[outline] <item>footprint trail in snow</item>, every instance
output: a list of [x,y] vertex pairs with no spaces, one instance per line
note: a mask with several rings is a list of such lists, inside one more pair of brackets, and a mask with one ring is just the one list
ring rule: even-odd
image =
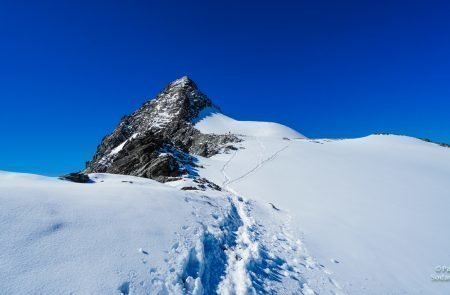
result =
[[[245,177],[288,148],[289,143],[266,158],[262,157],[264,146],[260,143],[261,151],[257,165],[234,180],[227,175],[226,169],[232,162],[237,153],[232,153],[220,171],[224,179],[222,192],[210,192],[207,197],[200,191],[193,191],[185,201],[192,206],[192,213],[198,221],[198,225],[182,229],[169,253],[167,259],[169,274],[152,272],[153,283],[159,284],[158,294],[239,294],[321,294],[324,290],[333,294],[343,294],[339,286],[326,270],[309,255],[301,240],[292,234],[289,216],[281,209],[276,210],[269,204],[260,204],[251,200],[247,200],[229,186],[232,182]],[[211,214],[205,215],[205,206],[210,207]]]

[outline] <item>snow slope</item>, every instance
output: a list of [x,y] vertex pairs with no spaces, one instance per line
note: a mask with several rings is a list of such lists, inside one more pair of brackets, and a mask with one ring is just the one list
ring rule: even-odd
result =
[[239,135],[263,137],[283,137],[304,138],[304,136],[293,129],[277,123],[267,122],[243,121],[239,121],[231,118],[219,112],[213,108],[205,108],[199,115],[199,116],[195,122],[195,128],[206,134],[225,134],[230,133]]
[[[187,194],[151,180],[133,177],[97,174],[93,176],[96,182],[91,184],[77,184],[56,179],[16,173],[0,173],[0,272],[2,276],[0,287],[2,294],[148,294],[166,289],[179,290],[180,286],[158,279],[158,274],[169,274],[171,251],[179,235],[195,237],[201,228],[198,222],[203,219],[192,215],[192,207],[186,205]],[[198,207],[205,211],[205,221],[211,213],[210,206],[199,203]],[[188,251],[194,241],[185,241],[184,249],[179,251]],[[182,252],[179,259],[183,259]]]
[[2,294],[214,294],[218,292],[222,294],[274,294],[327,292],[337,290],[330,275],[320,269],[301,241],[291,233],[287,217],[266,204],[261,205],[224,191],[184,191],[179,188],[194,185],[193,179],[185,179],[165,185],[151,180],[128,176],[103,174],[90,174],[93,183],[81,184],[33,175],[0,172],[0,187],[0,289]]
[[245,138],[240,149],[229,155],[220,155],[200,161],[207,168],[199,171],[201,175],[221,184],[234,193],[264,203],[272,203],[290,216],[299,236],[303,236],[306,246],[326,272],[332,274],[342,291],[349,294],[450,294],[450,283],[432,281],[436,266],[448,266],[450,259],[450,237],[448,231],[450,221],[450,149],[405,136],[370,136],[358,139],[336,140],[283,139],[283,134],[276,137],[253,136]]

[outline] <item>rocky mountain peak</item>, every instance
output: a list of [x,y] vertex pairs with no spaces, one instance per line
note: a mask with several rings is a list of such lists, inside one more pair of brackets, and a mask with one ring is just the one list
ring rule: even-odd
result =
[[168,84],[155,98],[144,103],[142,107],[126,118],[130,122],[136,127],[137,131],[141,132],[147,129],[153,129],[163,128],[172,123],[189,123],[198,116],[199,112],[205,108],[213,106],[212,101],[198,89],[197,85],[189,77],[185,76]]
[[171,82],[168,86],[170,88],[180,87],[181,88],[188,87],[196,89],[198,89],[197,85],[195,83],[192,79],[187,76],[184,76]]
[[105,172],[148,177],[163,181],[189,172],[195,161],[192,155],[210,156],[219,152],[227,147],[227,143],[238,141],[237,137],[230,135],[219,135],[203,134],[193,127],[196,118],[200,115],[201,111],[207,108],[212,108],[219,110],[205,94],[200,91],[195,83],[189,77],[185,76],[170,83],[153,99],[147,101],[141,107],[131,114],[123,117],[113,132],[102,140],[92,160],[88,162],[84,172]]

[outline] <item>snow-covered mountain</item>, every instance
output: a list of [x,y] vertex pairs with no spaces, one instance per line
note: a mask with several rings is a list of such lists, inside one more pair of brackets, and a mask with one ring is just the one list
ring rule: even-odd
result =
[[446,231],[450,224],[450,148],[406,136],[374,135],[357,139],[309,139],[292,129],[275,123],[238,121],[228,117],[186,76],[171,83],[154,99],[129,116],[123,118],[114,131],[104,139],[84,172],[90,174],[84,178],[79,175],[67,179],[88,180],[84,184],[54,178],[5,172],[0,173],[0,293],[9,294],[373,294],[450,294],[450,236]]
[[236,136],[229,134],[218,135],[201,133],[198,129],[193,127],[194,122],[200,118],[206,110],[213,110],[219,113],[219,108],[213,105],[210,99],[200,91],[194,82],[186,76],[172,82],[155,98],[146,102],[132,114],[123,118],[113,132],[102,140],[93,158],[87,165],[84,173],[97,172],[105,172],[138,176],[150,178],[160,181],[170,181],[189,173],[195,165],[194,160],[187,154],[194,154],[202,156],[210,156],[233,146],[225,144],[240,141]]

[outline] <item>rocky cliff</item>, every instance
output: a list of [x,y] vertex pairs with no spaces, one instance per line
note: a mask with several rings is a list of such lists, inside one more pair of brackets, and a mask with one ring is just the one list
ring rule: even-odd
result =
[[225,135],[203,134],[192,126],[202,112],[211,109],[220,111],[206,95],[201,92],[193,81],[186,76],[172,82],[160,93],[153,99],[146,102],[137,110],[130,115],[123,117],[112,133],[104,137],[91,161],[87,163],[84,173],[101,172],[139,176],[150,178],[163,182],[172,180],[186,174],[195,176],[196,164],[196,155],[209,157],[222,151],[234,148],[232,143],[240,140],[232,134]]

